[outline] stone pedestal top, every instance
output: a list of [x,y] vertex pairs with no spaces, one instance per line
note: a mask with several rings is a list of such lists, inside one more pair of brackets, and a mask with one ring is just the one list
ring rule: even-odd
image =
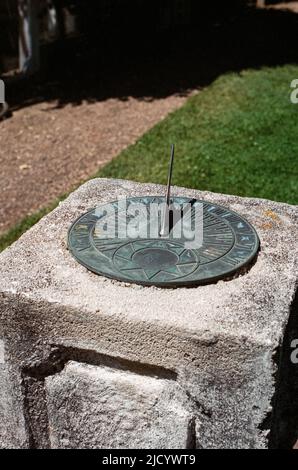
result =
[[219,204],[239,213],[254,226],[260,238],[261,248],[255,261],[246,272],[238,273],[234,278],[208,285],[189,288],[167,289],[126,284],[94,274],[76,262],[67,249],[68,228],[79,215],[100,204],[125,196],[164,195],[164,186],[119,180],[95,179],[83,185],[0,255],[0,344],[2,361],[0,365],[0,397],[0,445],[22,447],[131,447],[228,447],[245,448],[266,447],[279,411],[272,408],[273,398],[278,393],[276,350],[283,342],[294,299],[297,283],[297,207],[265,200],[232,196],[174,187],[173,195],[190,197]]
[[83,185],[63,202],[50,214],[44,218],[1,255],[1,272],[0,291],[40,301],[72,307],[83,313],[91,312],[101,317],[106,315],[123,321],[153,323],[165,331],[170,328],[204,336],[228,335],[246,338],[254,342],[277,344],[289,314],[289,301],[294,295],[297,276],[297,207],[265,200],[224,195],[174,187],[172,194],[193,197],[223,205],[241,214],[254,226],[260,237],[261,249],[256,262],[247,273],[226,281],[220,281],[215,284],[191,288],[165,289],[125,284],[93,274],[76,262],[67,250],[67,232],[71,224],[80,214],[101,203],[115,200],[118,196],[164,195],[164,186],[119,180],[95,179]]

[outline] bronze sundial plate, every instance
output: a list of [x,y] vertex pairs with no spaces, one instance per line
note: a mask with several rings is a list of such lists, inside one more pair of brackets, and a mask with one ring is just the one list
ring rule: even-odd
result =
[[[173,238],[172,233],[167,237],[145,238],[119,238],[114,226],[113,235],[108,238],[102,229],[109,216],[105,209],[109,205],[103,205],[89,211],[79,217],[70,227],[68,235],[68,248],[77,261],[91,271],[97,274],[121,281],[149,286],[172,287],[189,286],[210,283],[230,276],[252,261],[255,257],[259,248],[259,238],[254,228],[240,215],[224,207],[204,201],[192,200],[182,197],[174,197],[171,201],[177,205],[182,205],[191,201],[194,208],[196,204],[203,205],[203,241],[200,248],[187,248],[183,238]],[[146,208],[153,203],[161,204],[165,198],[150,196],[136,198],[127,198],[127,204],[144,204]],[[119,209],[120,205],[117,201],[111,203],[117,216],[117,221],[127,222],[127,211]]]

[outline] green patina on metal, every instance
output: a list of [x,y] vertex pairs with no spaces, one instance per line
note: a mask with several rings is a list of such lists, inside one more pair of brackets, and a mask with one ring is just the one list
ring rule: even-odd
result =
[[[68,248],[77,261],[93,272],[116,280],[150,286],[169,287],[192,286],[209,283],[231,276],[249,263],[256,257],[259,247],[259,238],[254,228],[240,215],[224,207],[204,201],[193,200],[182,197],[171,197],[172,207],[178,208],[190,202],[193,212],[198,205],[203,205],[203,236],[202,245],[198,248],[187,248],[188,239],[182,233],[180,238],[176,237],[174,226],[170,227],[168,236],[162,236],[157,233],[155,237],[150,236],[154,225],[162,226],[161,214],[152,219],[152,204],[162,204],[165,198],[157,195],[135,198],[128,198],[125,205],[118,201],[103,205],[80,216],[70,227],[68,237]],[[146,211],[140,212],[138,220],[142,228],[143,237],[119,237],[120,228],[127,227],[135,219],[127,208],[130,204],[134,207],[142,204]],[[111,217],[115,218],[116,222],[111,224]]]

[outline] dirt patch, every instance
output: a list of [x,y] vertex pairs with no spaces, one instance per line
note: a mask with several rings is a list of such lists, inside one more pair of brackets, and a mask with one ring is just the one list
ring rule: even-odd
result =
[[294,1],[290,1],[292,2],[283,2],[272,5],[267,5],[266,8],[271,9],[280,10],[289,11],[293,13],[298,13],[298,2]]
[[91,175],[101,166],[108,162],[127,146],[135,142],[140,136],[168,114],[182,105],[190,93],[186,93],[185,96],[173,95],[161,99],[149,100],[130,98],[126,100],[113,99],[92,103],[83,103],[77,106],[69,104],[62,108],[57,108],[55,103],[43,102],[14,112],[13,117],[0,123],[0,172],[1,180],[0,203],[0,233],[2,233],[25,216],[47,205],[60,195],[68,191],[77,183]]

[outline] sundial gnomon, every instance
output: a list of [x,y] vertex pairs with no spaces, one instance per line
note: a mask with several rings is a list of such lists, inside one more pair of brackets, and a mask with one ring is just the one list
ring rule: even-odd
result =
[[[71,252],[78,262],[95,273],[122,281],[164,287],[192,286],[212,282],[230,276],[251,262],[256,255],[259,247],[259,240],[255,229],[239,214],[219,205],[186,197],[171,196],[171,182],[174,154],[174,147],[172,147],[166,196],[148,196],[134,197],[110,202],[99,206],[80,216],[71,226],[68,235],[68,245]],[[193,239],[189,238],[190,233],[188,229],[192,229]],[[201,236],[196,236],[201,229]]]

